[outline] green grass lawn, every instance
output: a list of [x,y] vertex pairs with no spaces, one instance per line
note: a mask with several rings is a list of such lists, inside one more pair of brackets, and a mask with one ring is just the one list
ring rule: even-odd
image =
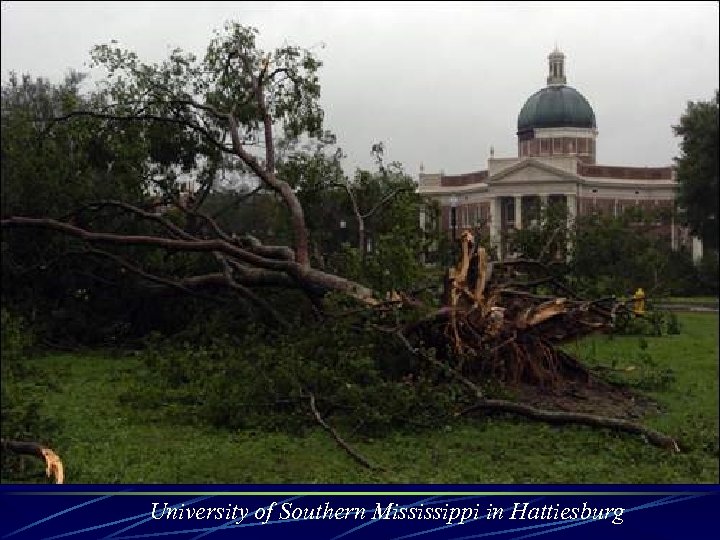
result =
[[675,304],[696,305],[694,304],[703,305],[712,305],[717,306],[719,302],[718,297],[708,296],[704,296],[700,297],[672,297],[655,299],[656,302],[663,304]]
[[[718,482],[718,316],[714,314],[681,314],[683,334],[647,339],[647,351],[658,369],[671,368],[675,377],[665,389],[648,392],[658,401],[663,412],[641,419],[645,424],[682,439],[690,449],[677,455],[645,443],[640,437],[579,426],[550,426],[508,416],[469,417],[438,430],[410,433],[398,433],[373,440],[351,440],[352,444],[368,458],[385,468],[372,472],[359,466],[320,427],[302,436],[273,433],[213,429],[188,421],[179,425],[162,410],[140,411],[118,398],[148,373],[137,359],[94,355],[53,355],[33,360],[49,382],[43,411],[59,423],[59,435],[50,443],[64,461],[67,483],[516,483],[703,483]],[[623,367],[638,364],[639,338],[598,336],[568,346],[569,350],[592,362]]]

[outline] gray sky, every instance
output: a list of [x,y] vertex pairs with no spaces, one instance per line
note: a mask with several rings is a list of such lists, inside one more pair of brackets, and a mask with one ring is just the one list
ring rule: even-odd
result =
[[320,75],[327,128],[338,134],[338,143],[348,155],[346,170],[371,165],[371,143],[384,140],[388,159],[402,162],[409,173],[417,174],[421,161],[428,172],[458,173],[484,169],[491,144],[497,157],[516,156],[516,118],[526,98],[545,85],[547,55],[556,44],[566,55],[567,83],[580,91],[594,107],[598,126],[598,163],[614,165],[655,166],[670,164],[679,147],[670,126],[677,123],[689,100],[709,100],[718,86],[719,44],[718,2],[567,3],[405,2],[2,2],[1,30],[2,79],[12,70],[45,76],[57,82],[69,68],[82,69],[91,46],[115,39],[147,61],[159,61],[174,46],[202,54],[213,29],[219,29],[227,19],[258,27],[261,47],[268,49],[286,42],[315,49],[324,63]]

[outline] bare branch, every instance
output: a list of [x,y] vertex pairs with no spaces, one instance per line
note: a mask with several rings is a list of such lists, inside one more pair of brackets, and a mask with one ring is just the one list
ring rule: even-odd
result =
[[215,251],[215,256],[221,263],[223,267],[223,274],[229,286],[238,292],[244,297],[249,299],[283,327],[287,330],[290,326],[288,322],[274,309],[268,303],[242,284],[238,283],[234,278],[232,268],[225,257]]
[[314,294],[327,291],[335,291],[344,293],[368,305],[374,305],[378,302],[373,296],[372,290],[360,284],[341,277],[314,269],[297,261],[264,257],[221,239],[183,240],[141,235],[126,235],[91,232],[74,225],[47,218],[32,218],[16,216],[0,220],[0,228],[23,227],[42,228],[58,231],[83,240],[90,243],[101,242],[118,245],[137,245],[152,246],[176,251],[197,252],[219,252],[240,262],[268,270],[283,272],[293,279],[299,286],[308,290],[314,290]]
[[86,209],[100,209],[104,207],[112,207],[119,208],[149,220],[158,222],[170,232],[172,236],[190,241],[198,240],[197,238],[189,234],[160,215],[155,213],[145,211],[138,207],[121,201],[113,200],[101,200],[87,205],[77,210],[62,219],[67,219],[71,216],[76,215]]
[[233,200],[223,207],[217,211],[211,216],[213,219],[217,219],[223,214],[234,207],[236,207],[241,203],[261,191],[265,187],[261,184],[249,192],[235,195]]
[[550,411],[511,401],[495,399],[481,399],[475,404],[461,412],[457,415],[464,415],[479,409],[515,413],[536,420],[557,424],[574,423],[607,428],[619,431],[642,435],[650,442],[655,445],[675,453],[680,452],[680,447],[676,439],[636,423],[626,420],[583,413],[575,413],[559,411]]
[[205,240],[192,240],[172,239],[142,235],[125,235],[91,232],[70,224],[47,218],[12,217],[0,220],[0,227],[40,227],[59,231],[84,240],[88,242],[103,242],[121,245],[146,245],[175,250],[198,252],[206,252],[219,251],[227,255],[235,257],[250,264],[274,270],[282,270],[296,275],[301,269],[291,261],[267,259],[219,239]]
[[411,191],[411,188],[407,187],[401,187],[394,190],[388,194],[380,201],[370,210],[363,215],[363,218],[369,218],[378,210],[383,206],[389,202],[396,196],[400,193],[404,192]]
[[244,148],[240,140],[237,122],[233,115],[228,115],[234,151],[251,169],[263,182],[279,194],[282,198],[291,215],[295,242],[295,252],[297,262],[304,267],[309,267],[310,262],[309,255],[309,243],[308,232],[305,224],[303,208],[289,184],[277,178],[273,172],[264,169],[254,156],[250,155]]
[[216,285],[223,284],[218,278],[222,274],[208,274],[185,279],[173,280],[152,274],[133,264],[125,259],[107,251],[98,249],[88,249],[85,253],[102,257],[111,260],[123,268],[147,280],[176,289],[188,294],[216,302],[219,302],[218,298],[198,293],[191,288],[211,284]]
[[365,467],[371,469],[377,469],[378,467],[372,463],[340,437],[336,430],[323,419],[318,410],[315,403],[315,397],[313,393],[309,393],[309,402],[311,410],[316,420],[326,431],[330,433],[338,444],[356,461]]

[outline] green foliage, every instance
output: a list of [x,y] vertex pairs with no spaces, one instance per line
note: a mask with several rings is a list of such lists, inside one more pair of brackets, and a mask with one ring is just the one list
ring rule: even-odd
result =
[[[362,282],[381,292],[392,290],[408,290],[419,286],[428,272],[419,254],[425,252],[426,240],[417,220],[424,201],[416,192],[414,182],[404,171],[401,165],[396,162],[385,165],[378,156],[378,172],[357,170],[353,181],[346,180],[348,190],[352,191],[358,211],[363,215],[365,245],[360,246],[359,223],[354,215],[350,195],[345,196],[346,213],[343,219],[347,225],[346,242],[355,245],[354,250],[344,247],[340,257],[331,257],[331,263],[339,272],[350,271],[347,276]],[[376,155],[381,156],[382,146],[375,145]],[[342,256],[347,256],[349,260],[343,260]]]
[[567,250],[567,243],[570,237],[571,231],[568,225],[568,213],[566,204],[559,203],[549,205],[535,213],[537,217],[534,224],[514,231],[509,241],[509,250],[521,253],[524,257],[545,261],[543,262],[562,260]]
[[270,335],[261,327],[247,327],[241,336],[217,336],[202,344],[169,342],[156,337],[142,356],[154,382],[154,390],[128,394],[127,400],[134,402],[141,396],[141,406],[148,408],[167,406],[186,415],[188,409],[203,422],[228,428],[303,430],[315,423],[309,409],[309,395],[316,395],[318,408],[329,421],[353,432],[374,435],[411,424],[435,425],[447,416],[453,392],[447,392],[451,384],[428,363],[423,363],[403,349],[401,344],[388,343],[388,336],[347,322],[324,323],[323,328],[305,328],[287,335]]
[[627,209],[619,216],[601,214],[580,216],[568,225],[566,205],[552,205],[538,213],[538,219],[519,230],[513,231],[508,238],[508,249],[528,258],[540,259],[549,265],[554,276],[566,280],[580,294],[587,297],[629,296],[640,286],[651,298],[670,294],[687,295],[714,293],[717,289],[717,251],[708,251],[700,266],[695,266],[689,253],[683,250],[673,251],[670,245],[670,238],[660,233],[659,225],[670,226],[670,217],[666,209],[650,210],[633,207]]
[[[94,201],[109,199],[140,203],[146,194],[146,145],[143,141],[141,127],[129,124],[120,129],[98,118],[82,117],[70,122],[54,122],[52,118],[83,108],[97,107],[101,99],[95,94],[81,94],[82,75],[72,72],[61,84],[52,84],[46,80],[12,74],[2,88],[2,217],[20,216],[62,218]],[[114,283],[114,278],[123,278],[115,264],[86,255],[81,242],[47,230],[2,230],[2,303],[27,318],[35,330],[49,337],[80,337],[87,342],[104,341],[107,336],[117,338],[133,294],[127,278]],[[101,229],[134,232],[151,232],[153,228],[120,218],[111,212],[99,212],[94,218],[94,225]],[[157,259],[157,250],[139,248],[128,250],[131,257]],[[72,220],[82,227],[90,218],[87,212],[77,212]]]
[[679,335],[682,331],[682,326],[677,315],[671,311],[668,316],[667,327],[667,335]]
[[612,332],[617,335],[655,336],[658,337],[665,335],[680,333],[680,326],[676,315],[670,312],[659,310],[651,310],[640,316],[630,315],[626,317],[618,317]]
[[92,200],[108,198],[136,198],[141,194],[142,186],[144,152],[139,129],[129,126],[122,130],[109,128],[105,122],[90,118],[80,118],[73,122],[52,123],[52,118],[71,112],[77,108],[92,107],[95,97],[80,94],[80,88],[85,76],[72,71],[61,84],[52,84],[42,77],[34,80],[27,74],[20,79],[13,72],[2,88],[2,215],[60,216]]
[[679,188],[679,202],[685,211],[685,217],[693,232],[702,238],[706,249],[718,250],[718,202],[719,192],[718,185],[719,167],[718,156],[720,145],[718,133],[720,119],[718,99],[720,95],[716,89],[714,98],[706,102],[689,102],[686,110],[680,118],[680,124],[673,128],[676,136],[682,137],[680,157],[676,158]]
[[667,239],[654,237],[651,232],[657,217],[634,209],[617,218],[603,215],[581,217],[576,220],[570,271],[580,287],[590,296],[602,296],[614,294],[621,296],[632,294],[639,286],[648,294],[660,294],[676,288],[686,279],[686,275],[669,273],[673,268],[669,263],[675,259]]
[[[2,87],[2,214],[59,218],[97,230],[131,234],[158,234],[158,226],[107,208],[78,208],[98,200],[119,200],[143,207],[153,200],[178,198],[176,179],[183,172],[199,186],[199,205],[229,169],[231,174],[248,172],[236,160],[228,162],[227,117],[217,111],[234,111],[245,143],[259,142],[263,135],[260,110],[252,98],[255,91],[245,74],[250,70],[265,83],[268,110],[289,144],[302,135],[324,138],[317,72],[322,64],[309,51],[286,45],[268,54],[256,46],[256,30],[230,22],[212,40],[203,59],[176,49],[162,63],[143,63],[136,54],[111,43],[93,48],[91,65],[105,69],[107,75],[93,92],[80,92],[83,76],[72,72],[61,85],[14,75]],[[115,261],[96,253],[90,257],[83,242],[44,230],[3,230],[3,303],[26,315],[36,328],[51,338],[94,344],[115,344],[134,338],[150,329],[172,332],[179,328],[166,318],[167,311],[179,313],[183,321],[190,305],[197,310],[199,304],[162,294],[160,287],[119,268]],[[132,264],[158,276],[185,277],[218,270],[211,256],[129,246],[120,253]],[[263,226],[259,238],[283,245],[290,239],[286,213],[274,196],[258,197],[237,232],[246,233]],[[191,231],[198,224],[181,214],[166,216],[181,227]],[[67,114],[65,121],[53,120]]]
[[[1,373],[0,398],[0,422],[1,436],[10,440],[31,441],[49,444],[55,432],[56,424],[40,412],[45,394],[52,384],[38,377],[38,370],[31,367],[28,360],[34,343],[34,336],[22,319],[12,314],[3,308],[0,312],[1,344],[0,369]],[[26,458],[2,451],[2,459],[0,470],[3,478],[20,479],[24,477],[26,466]]]
[[691,289],[691,293],[697,294],[707,293],[717,295],[719,291],[720,284],[718,279],[720,275],[720,253],[716,250],[708,250],[703,253],[703,257],[694,274],[696,277],[695,283],[696,287]]
[[[717,314],[678,314],[686,331],[680,336],[646,337],[647,350],[660,369],[671,368],[676,381],[661,390],[647,391],[661,408],[637,420],[660,431],[679,437],[685,448],[678,454],[663,451],[636,437],[580,426],[551,426],[508,415],[483,415],[455,418],[430,429],[395,430],[380,437],[365,438],[336,423],[338,418],[320,402],[319,409],[349,443],[371,460],[383,466],[383,470],[368,470],[358,466],[319,425],[305,430],[301,435],[254,429],[229,430],[192,422],[193,410],[169,407],[170,399],[148,410],[134,403],[161,383],[137,356],[118,358],[103,354],[59,354],[29,359],[40,385],[50,378],[61,382],[43,393],[42,412],[62,424],[62,430],[49,442],[65,462],[68,483],[468,483],[716,483],[718,475],[718,445]],[[638,338],[596,336],[568,346],[569,351],[590,361],[589,350],[595,348],[594,363],[608,364],[615,357],[618,369],[637,364]],[[41,472],[33,481],[45,482]],[[93,403],[92,414],[88,414],[88,403]],[[205,367],[196,366],[196,375]]]

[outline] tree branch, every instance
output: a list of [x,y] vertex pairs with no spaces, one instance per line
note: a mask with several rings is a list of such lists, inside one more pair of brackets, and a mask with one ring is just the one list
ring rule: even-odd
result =
[[269,315],[285,329],[290,328],[290,324],[274,309],[270,305],[270,304],[261,298],[249,289],[235,280],[233,276],[232,268],[225,257],[215,251],[215,256],[221,263],[223,267],[223,274],[229,286],[238,292],[243,296],[249,299],[263,311]]
[[58,231],[91,243],[100,242],[118,245],[140,245],[157,247],[173,251],[200,252],[219,252],[240,262],[267,270],[283,272],[293,279],[300,287],[310,290],[316,295],[320,292],[333,291],[344,293],[368,305],[374,305],[378,302],[373,296],[373,291],[365,286],[342,277],[320,271],[296,261],[284,259],[274,259],[262,256],[220,239],[199,239],[193,241],[142,235],[126,235],[92,232],[70,224],[47,218],[33,218],[16,216],[0,220],[0,228],[25,227],[41,228]]
[[309,393],[309,402],[311,410],[316,420],[326,431],[330,433],[337,443],[356,461],[365,467],[371,469],[377,469],[378,467],[372,463],[366,458],[341,438],[337,431],[328,424],[322,417],[316,407],[315,402],[315,397],[313,393]]
[[400,193],[405,192],[411,189],[408,187],[401,187],[394,190],[388,194],[380,201],[370,210],[363,215],[363,218],[367,218],[371,217],[374,213]]
[[43,134],[47,133],[52,127],[56,123],[67,120],[74,117],[88,117],[118,121],[132,122],[141,121],[151,121],[168,123],[181,125],[189,128],[203,136],[209,142],[215,147],[226,153],[234,153],[233,148],[225,146],[222,142],[216,140],[209,131],[209,130],[187,120],[175,117],[168,117],[151,114],[144,114],[128,116],[102,113],[91,111],[74,111],[65,115],[53,118]]
[[457,414],[462,415],[481,409],[512,413],[521,415],[529,418],[554,424],[576,423],[599,427],[604,427],[615,430],[642,435],[650,442],[655,445],[676,453],[681,451],[676,439],[636,423],[625,420],[584,413],[574,413],[559,411],[550,411],[511,401],[494,399],[481,399],[475,404]]
[[228,115],[234,151],[251,169],[263,182],[279,194],[290,212],[293,226],[296,259],[299,264],[305,267],[309,267],[309,243],[308,232],[305,224],[303,208],[289,184],[277,178],[273,172],[262,167],[255,157],[251,155],[244,149],[239,136],[238,124],[233,115]]
[[116,207],[137,215],[145,219],[158,222],[172,234],[176,238],[192,241],[198,240],[198,238],[188,233],[165,218],[161,215],[146,211],[131,204],[116,200],[101,200],[87,205],[61,219],[67,219],[72,216],[80,213],[86,209],[100,209],[104,207]]
[[46,464],[46,474],[48,478],[55,478],[55,483],[60,484],[64,483],[64,469],[62,461],[56,453],[51,449],[38,443],[32,442],[23,442],[4,439],[0,439],[0,447],[5,450],[20,454],[33,455],[43,460]]

